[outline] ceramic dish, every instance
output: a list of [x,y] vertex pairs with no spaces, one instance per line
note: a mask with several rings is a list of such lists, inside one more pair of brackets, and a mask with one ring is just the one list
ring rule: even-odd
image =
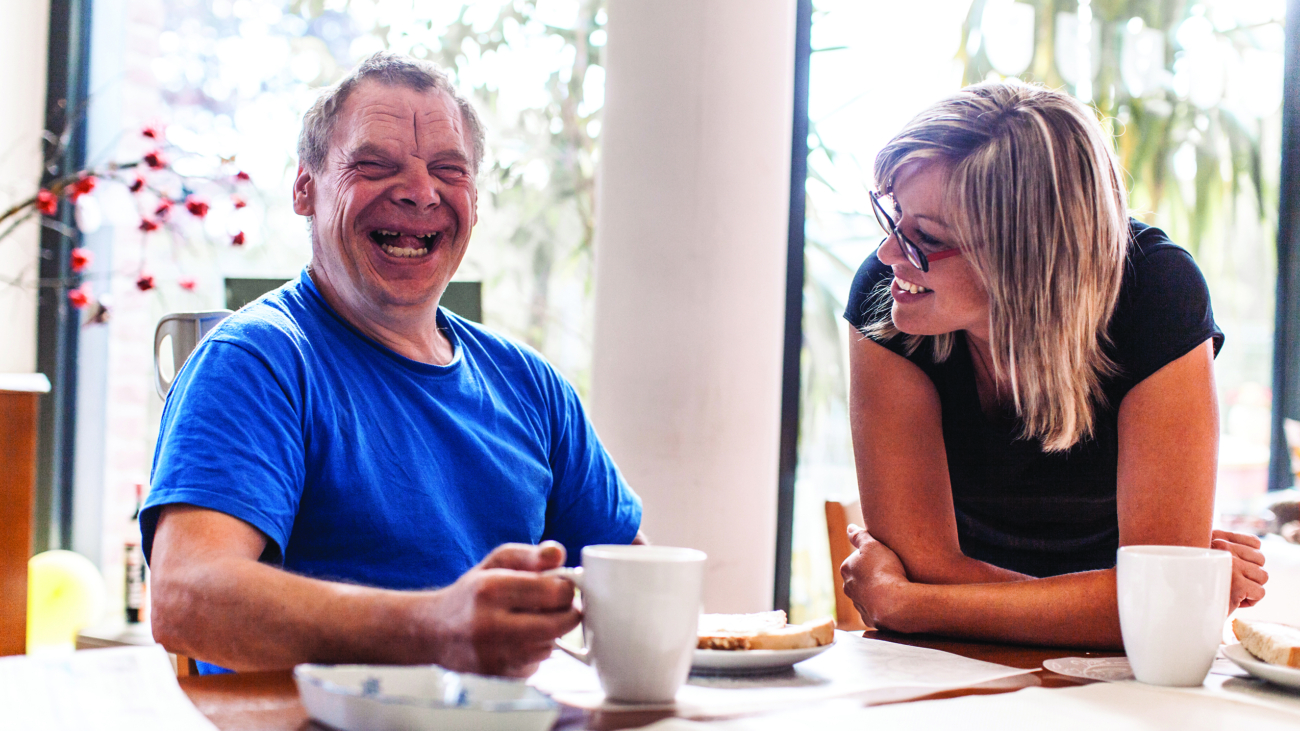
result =
[[558,704],[522,682],[451,672],[437,666],[319,665],[304,664],[295,667],[294,676],[304,707],[313,719],[341,731],[393,731],[421,728],[446,730],[473,729],[477,731],[545,731],[551,728],[559,712]]
[[788,650],[695,650],[691,670],[692,675],[755,675],[776,673],[786,671],[796,664],[820,654],[834,646],[834,640],[829,644],[812,648]]
[[1224,655],[1250,674],[1262,679],[1284,686],[1300,689],[1300,669],[1292,668],[1263,662],[1252,655],[1240,644],[1233,644],[1223,648]]

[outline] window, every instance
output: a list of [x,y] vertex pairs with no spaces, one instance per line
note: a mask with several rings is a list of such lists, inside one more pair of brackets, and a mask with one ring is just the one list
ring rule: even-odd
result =
[[[883,237],[871,213],[867,194],[875,152],[917,112],[965,84],[1013,76],[1064,88],[1099,108],[1130,178],[1132,215],[1164,229],[1195,256],[1210,286],[1216,318],[1228,339],[1216,366],[1222,425],[1219,484],[1220,514],[1232,514],[1267,488],[1282,94],[1283,3],[1270,0],[1237,2],[1065,4],[958,0],[920,4],[817,0],[813,29],[802,405],[792,573],[792,615],[797,619],[830,613],[834,602],[821,501],[854,499],[857,491],[847,417],[847,332],[841,314],[854,270]],[[1049,24],[1040,17],[1046,7],[1055,13]]]
[[[297,275],[312,254],[306,223],[289,207],[301,116],[322,88],[340,79],[360,58],[384,49],[434,61],[451,72],[459,89],[472,98],[486,123],[488,156],[479,175],[479,223],[459,274],[458,297],[481,298],[483,322],[537,348],[585,392],[590,362],[592,197],[603,99],[604,4],[597,0],[487,0],[462,4],[381,0],[182,0],[161,4],[132,0],[95,6],[88,155],[92,167],[134,161],[155,150],[166,158],[168,170],[144,171],[144,190],[129,190],[135,171],[104,176],[91,198],[103,221],[83,237],[97,260],[88,277],[108,317],[80,329],[81,410],[78,417],[75,549],[100,562],[111,586],[121,587],[122,544],[134,506],[136,484],[146,484],[163,402],[154,394],[150,349],[154,324],[167,312],[219,309]],[[182,205],[193,194],[209,205],[200,217]],[[142,232],[145,219],[159,228]]]

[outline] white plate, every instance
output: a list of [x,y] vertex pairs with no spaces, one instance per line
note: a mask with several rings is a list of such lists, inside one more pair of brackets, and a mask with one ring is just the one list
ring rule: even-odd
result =
[[1240,644],[1233,644],[1223,648],[1224,655],[1252,675],[1277,684],[1300,689],[1300,669],[1292,668],[1263,662],[1252,655]]
[[294,675],[303,704],[312,718],[341,731],[401,731],[418,728],[439,729],[443,731],[545,731],[551,728],[560,711],[557,704],[524,682],[451,672],[437,666],[321,665],[303,664],[295,668]]
[[747,675],[770,674],[787,670],[795,664],[811,658],[833,647],[835,642],[812,648],[785,650],[695,650],[692,664],[691,673],[698,675]]

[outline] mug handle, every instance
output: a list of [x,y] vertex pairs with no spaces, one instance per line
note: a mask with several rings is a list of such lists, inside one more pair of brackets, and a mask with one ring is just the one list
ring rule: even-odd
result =
[[[541,573],[545,576],[555,576],[566,580],[573,584],[578,590],[583,590],[584,572],[582,568],[559,567]],[[589,648],[580,648],[569,645],[557,638],[554,642],[556,647],[567,654],[585,664],[590,665],[592,661]]]
[[153,349],[154,381],[156,392],[165,401],[171,386],[171,380],[164,381],[158,364],[160,348],[163,339],[168,335],[172,336],[173,350],[173,380],[180,365],[175,363],[175,341],[177,336],[176,329],[176,319],[169,315],[163,317],[156,327]]
[[[190,313],[170,313],[159,320],[155,333],[153,356],[155,389],[160,397],[165,401],[174,379],[197,346],[215,326],[232,313],[227,309]],[[164,380],[158,367],[160,347],[163,339],[171,335],[171,344],[173,371],[172,380]]]

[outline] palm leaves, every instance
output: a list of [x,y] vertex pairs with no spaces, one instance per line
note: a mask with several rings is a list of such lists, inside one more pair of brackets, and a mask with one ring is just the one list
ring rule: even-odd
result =
[[[1275,218],[1276,174],[1261,158],[1269,118],[1260,119],[1241,112],[1241,104],[1229,107],[1225,98],[1206,104],[1187,88],[1198,81],[1191,69],[1193,54],[1218,54],[1222,64],[1235,63],[1250,51],[1271,51],[1267,29],[1280,26],[1281,18],[1242,26],[1221,15],[1209,22],[1204,7],[1181,0],[1097,0],[1089,5],[1101,31],[1099,70],[1095,79],[1093,103],[1114,137],[1117,151],[1130,180],[1131,206],[1136,216],[1158,223],[1199,258],[1214,261],[1226,227],[1234,226],[1242,206],[1237,205],[1242,196],[1250,197],[1257,222],[1270,232]],[[1033,0],[1036,22],[1034,61],[1020,77],[1055,87],[1068,86],[1054,63],[1056,44],[1074,42],[1074,38],[1057,38],[1057,14],[1078,12],[1079,3],[1062,0]],[[1164,57],[1153,59],[1160,83],[1132,91],[1124,82],[1124,51],[1143,31],[1160,33]],[[977,0],[971,5],[957,57],[964,62],[966,84],[997,75],[984,48],[972,48],[972,37],[978,38],[985,7],[996,0]]]

